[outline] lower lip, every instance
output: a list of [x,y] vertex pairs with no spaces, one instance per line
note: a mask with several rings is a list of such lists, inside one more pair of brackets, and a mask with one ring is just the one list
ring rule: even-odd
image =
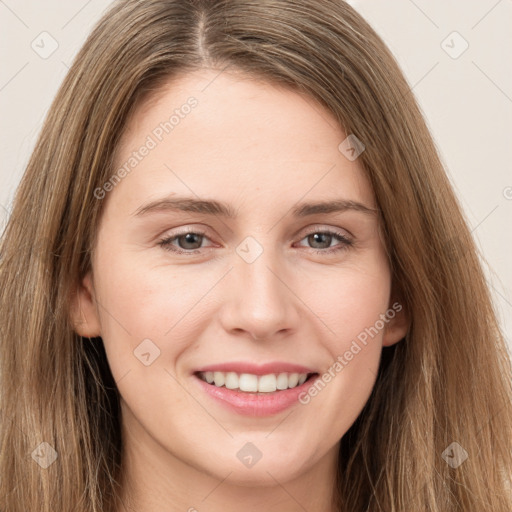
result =
[[202,389],[210,396],[231,410],[243,415],[252,416],[268,416],[277,414],[287,409],[298,402],[299,396],[308,390],[311,385],[315,382],[319,375],[315,375],[302,384],[294,388],[268,393],[251,393],[232,390],[225,387],[217,387],[204,381],[195,374],[194,379],[198,382]]

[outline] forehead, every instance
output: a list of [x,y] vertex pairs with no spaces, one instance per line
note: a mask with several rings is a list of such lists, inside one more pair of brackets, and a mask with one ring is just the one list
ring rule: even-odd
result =
[[205,69],[173,78],[140,104],[127,125],[116,155],[116,169],[123,166],[130,172],[116,188],[116,194],[122,193],[133,198],[148,198],[165,190],[205,196],[228,196],[235,191],[241,196],[259,192],[295,202],[307,193],[347,195],[373,206],[373,194],[358,162],[349,160],[339,148],[347,136],[331,113],[311,97],[288,88],[267,83],[241,73]]

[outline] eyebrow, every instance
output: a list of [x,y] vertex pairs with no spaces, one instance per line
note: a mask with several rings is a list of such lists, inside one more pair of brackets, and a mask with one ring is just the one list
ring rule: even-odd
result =
[[[185,197],[173,196],[156,200],[141,206],[131,215],[136,216],[144,216],[148,214],[158,212],[179,211],[197,213],[234,219],[236,218],[238,211],[228,204],[214,200],[197,199],[190,197]],[[294,217],[301,218],[318,214],[339,213],[347,211],[357,211],[365,214],[374,215],[379,211],[375,208],[371,208],[359,202],[345,199],[335,199],[324,201],[299,203],[292,208],[291,212]]]

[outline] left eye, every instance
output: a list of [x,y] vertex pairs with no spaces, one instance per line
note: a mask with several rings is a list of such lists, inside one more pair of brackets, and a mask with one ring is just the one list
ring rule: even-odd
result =
[[[198,231],[191,231],[164,238],[157,243],[167,250],[180,254],[196,254],[202,246],[203,239],[208,239],[205,233]],[[316,231],[308,233],[302,240],[306,240],[311,244],[319,244],[309,248],[316,249],[316,253],[330,253],[347,248],[354,243],[342,233],[326,230],[324,231]],[[336,239],[339,243],[338,245],[331,245]],[[177,242],[178,248],[174,243]]]
[[[339,250],[347,248],[354,243],[351,240],[341,233],[327,230],[328,231],[315,231],[308,234],[303,240],[307,239],[309,243],[321,245],[318,247],[311,247],[314,249],[325,249],[323,250],[317,250],[316,253],[330,253]],[[337,240],[341,243],[332,247],[330,243],[336,240]]]

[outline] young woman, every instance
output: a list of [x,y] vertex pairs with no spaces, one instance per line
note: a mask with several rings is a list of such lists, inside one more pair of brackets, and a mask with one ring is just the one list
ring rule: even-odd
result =
[[340,1],[316,0],[207,1],[129,0],[116,3],[98,24],[77,57],[52,106],[18,192],[0,248],[1,511],[94,512],[200,511],[424,512],[512,511],[512,372],[472,238],[420,112],[398,65],[380,38],[351,7]]

